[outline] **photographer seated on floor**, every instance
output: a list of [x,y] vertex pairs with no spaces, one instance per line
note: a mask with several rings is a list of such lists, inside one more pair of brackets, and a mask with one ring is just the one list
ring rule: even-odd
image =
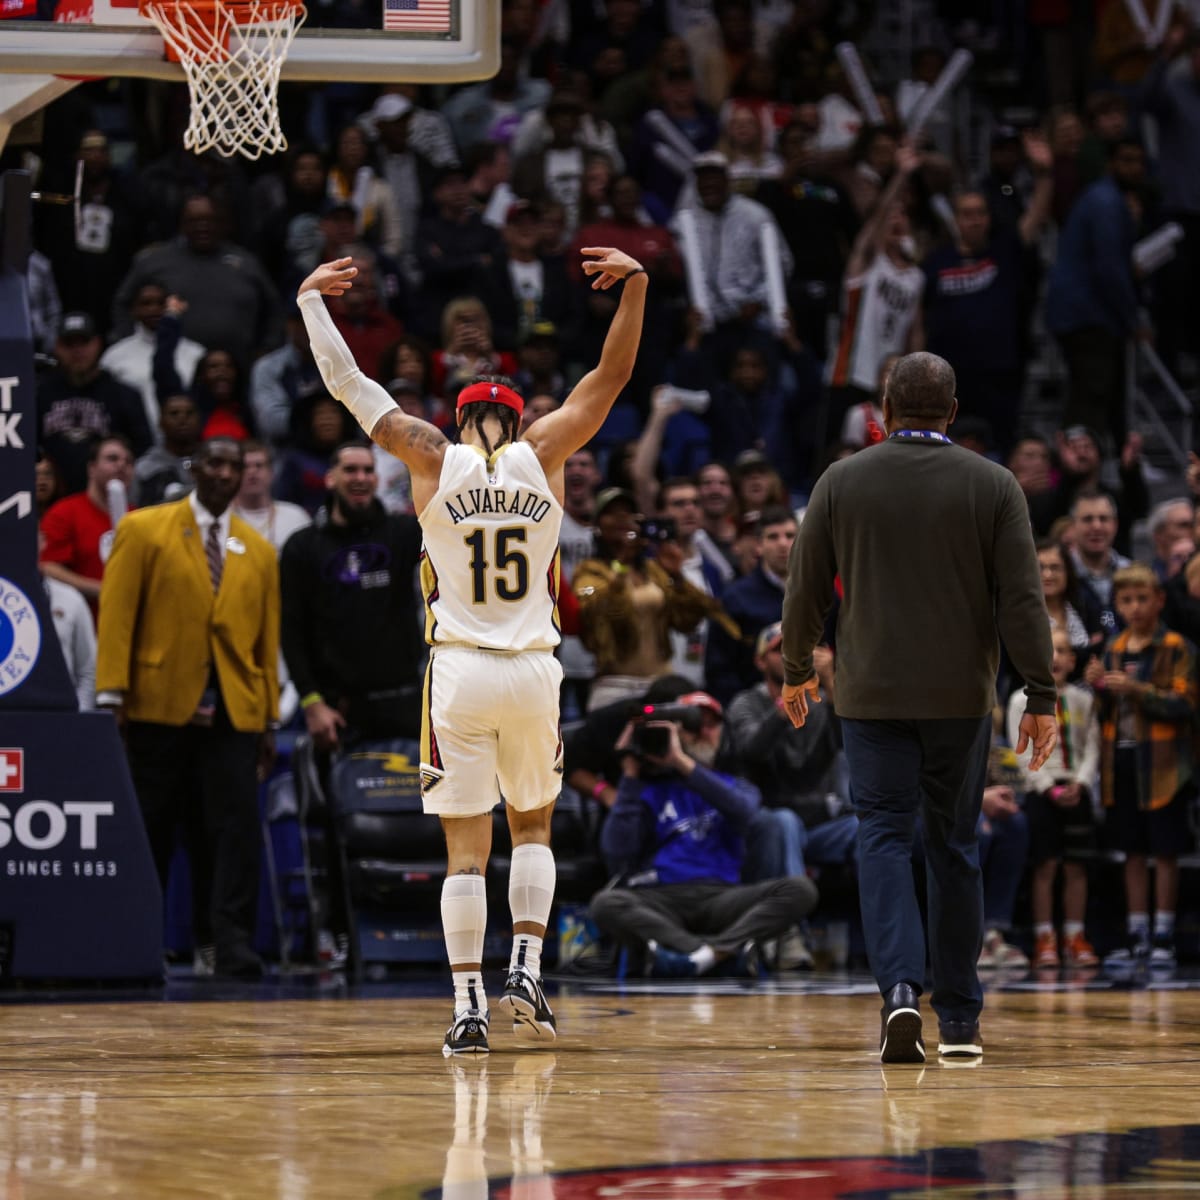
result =
[[748,970],[755,944],[783,935],[817,905],[817,889],[807,877],[793,876],[750,884],[740,883],[746,829],[760,806],[759,792],[752,784],[711,769],[721,739],[722,711],[717,701],[704,692],[691,692],[671,704],[647,705],[635,720],[628,722],[615,746],[622,757],[622,773],[615,800],[601,834],[601,852],[618,882],[593,898],[590,914],[599,928],[626,946],[645,948],[649,973],[662,977],[695,977],[720,966]]

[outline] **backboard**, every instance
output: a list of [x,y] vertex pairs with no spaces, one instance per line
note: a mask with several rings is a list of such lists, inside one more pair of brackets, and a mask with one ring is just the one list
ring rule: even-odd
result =
[[[352,11],[364,28],[302,27],[283,66],[282,77],[285,81],[454,82],[491,77],[499,66],[499,0],[359,0]],[[165,57],[162,37],[149,20],[140,16],[134,0],[0,0],[0,73],[61,76],[69,78],[123,76],[183,81],[183,68]],[[337,6],[309,0],[310,10],[321,11],[323,23]]]

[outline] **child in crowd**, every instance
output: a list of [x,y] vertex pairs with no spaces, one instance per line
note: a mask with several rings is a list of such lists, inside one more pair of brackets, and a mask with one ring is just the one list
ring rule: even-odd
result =
[[[1178,857],[1190,844],[1188,806],[1195,791],[1193,739],[1197,699],[1194,646],[1160,622],[1165,597],[1162,585],[1150,567],[1135,564],[1118,570],[1113,577],[1113,601],[1126,628],[1108,642],[1102,663],[1097,659],[1089,668],[1085,679],[1099,690],[1102,719],[1102,792],[1111,845],[1125,853],[1125,883],[1129,943],[1105,960],[1116,965],[1149,959],[1151,966],[1170,967],[1175,962],[1174,929],[1179,876]],[[1152,931],[1148,911],[1148,855],[1155,859],[1155,911]]]
[[[1092,803],[1097,797],[1100,757],[1100,733],[1096,701],[1090,690],[1067,681],[1075,666],[1076,656],[1067,629],[1060,626],[1052,630],[1053,657],[1052,672],[1057,688],[1056,714],[1059,734],[1058,744],[1048,761],[1035,772],[1022,765],[1026,812],[1031,834],[1032,906],[1035,929],[1034,968],[1058,968],[1061,957],[1068,967],[1094,966],[1099,961],[1083,930],[1087,899],[1087,873],[1083,863],[1063,860],[1067,846],[1091,839],[1093,828]],[[1015,746],[1025,705],[1025,694],[1020,690],[1011,696],[1006,717],[1010,743]],[[1054,886],[1060,863],[1063,871],[1063,927],[1061,944],[1054,931]]]

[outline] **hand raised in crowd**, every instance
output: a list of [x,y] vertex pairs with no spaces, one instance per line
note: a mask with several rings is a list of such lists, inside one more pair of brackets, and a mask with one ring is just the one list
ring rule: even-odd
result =
[[1046,763],[1058,740],[1057,722],[1054,715],[1036,715],[1026,712],[1020,720],[1018,742],[1015,748],[1017,755],[1023,754],[1032,742],[1033,752],[1028,765],[1029,770],[1036,771]]
[[343,257],[320,265],[302,282],[298,290],[298,295],[314,289],[324,295],[340,296],[353,286],[353,279],[358,273],[351,257]]
[[783,684],[782,695],[784,711],[795,728],[802,728],[807,719],[810,703],[821,703],[819,679],[815,675],[799,685]]
[[323,701],[318,700],[306,707],[304,713],[307,730],[317,749],[325,751],[334,749],[339,744],[339,731],[345,728],[346,722],[342,714]]
[[1036,174],[1048,173],[1053,167],[1053,153],[1047,139],[1040,130],[1032,129],[1027,129],[1022,132],[1021,140],[1027,161],[1032,171]]
[[592,247],[581,248],[581,253],[586,257],[582,264],[583,273],[592,278],[592,290],[607,290],[636,271],[644,270],[639,262],[616,248]]
[[651,419],[657,417],[659,421],[663,422],[682,411],[683,407],[676,390],[669,385],[663,384],[654,388],[651,394]]
[[1121,469],[1127,470],[1131,468],[1141,459],[1144,442],[1142,435],[1135,431],[1131,431],[1127,436],[1121,451],[1120,458]]
[[896,170],[906,175],[914,173],[921,165],[922,157],[915,145],[910,139],[906,138],[897,147],[894,160]]
[[1099,657],[1093,656],[1088,661],[1083,674],[1084,682],[1091,687],[1099,686],[1105,674],[1103,662]]

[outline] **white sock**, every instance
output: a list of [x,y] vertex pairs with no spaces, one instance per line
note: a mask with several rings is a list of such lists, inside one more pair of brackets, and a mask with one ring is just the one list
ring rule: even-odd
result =
[[1150,925],[1148,912],[1129,912],[1127,918],[1127,929],[1130,934],[1149,934]]
[[716,956],[714,950],[706,943],[688,956],[696,965],[698,973],[704,973],[711,969],[716,963]]
[[1070,938],[1078,934],[1082,934],[1084,930],[1084,926],[1083,922],[1075,921],[1065,921],[1063,927],[1063,932],[1065,937]]
[[452,976],[454,991],[456,1017],[468,1011],[476,1011],[486,1013],[488,1009],[487,998],[485,993],[481,974],[477,972],[453,971]]
[[487,916],[485,881],[482,875],[457,874],[448,877],[443,884],[441,899],[441,912],[446,946],[454,981],[456,1014],[471,1008],[487,1012],[487,1003],[481,975],[477,970],[467,971],[455,968],[481,963]]
[[1048,934],[1053,934],[1054,931],[1052,923],[1048,922],[1035,924],[1035,935],[1039,937]]
[[1175,914],[1169,911],[1157,910],[1154,916],[1154,935],[1161,937],[1170,937],[1174,934],[1175,920]]
[[[546,926],[549,920],[556,882],[556,867],[553,854],[549,847],[538,844],[523,844],[514,847],[511,860],[509,887],[509,900],[513,924],[528,923]],[[510,967],[522,967],[536,978],[540,978],[540,958],[544,938],[528,933],[515,934]]]
[[540,960],[543,944],[543,938],[530,934],[515,934],[510,963],[510,969],[522,968],[530,973],[536,979],[541,979]]

